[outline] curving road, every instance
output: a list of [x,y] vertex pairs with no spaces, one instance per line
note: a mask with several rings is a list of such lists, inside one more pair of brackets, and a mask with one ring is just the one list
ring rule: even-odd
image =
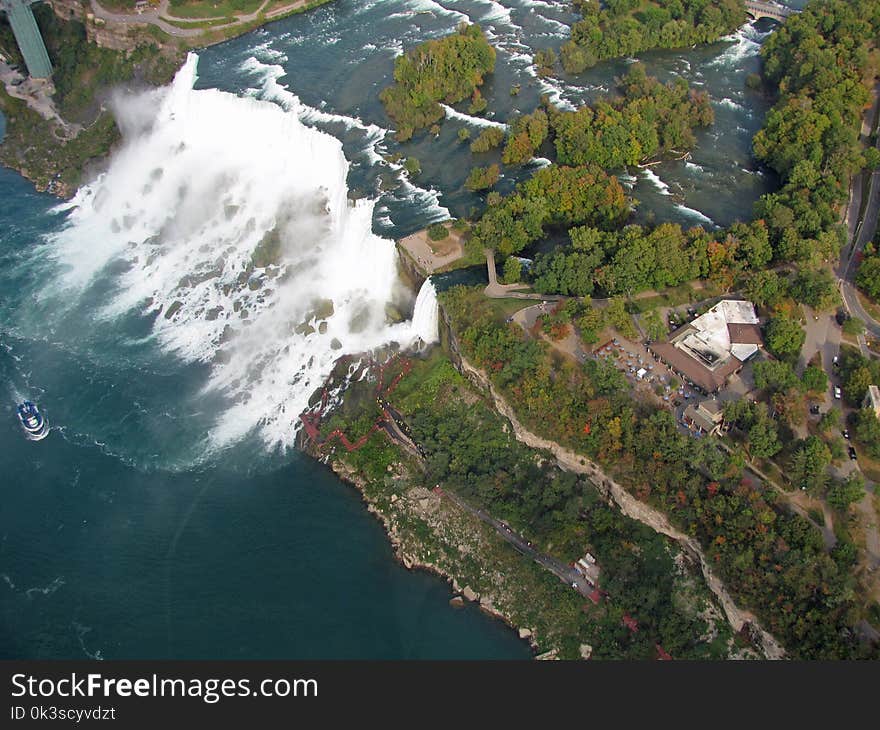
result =
[[[847,215],[849,242],[842,255],[836,270],[844,303],[850,313],[864,322],[867,331],[880,339],[880,322],[872,318],[861,304],[852,283],[856,272],[854,262],[867,243],[872,240],[877,228],[880,211],[880,168],[871,173],[868,185],[867,199],[864,205],[864,215],[859,219],[859,212],[862,205],[862,174],[857,175],[853,183]],[[880,84],[875,88],[874,101],[868,115],[867,123],[863,125],[863,137],[869,136],[872,128],[876,126],[880,109]],[[880,150],[880,136],[876,143]]]
[[[223,20],[225,17],[183,18],[172,15],[169,10],[169,0],[161,0],[157,7],[152,6],[140,13],[117,13],[102,7],[97,0],[90,0],[91,9],[95,17],[111,23],[127,25],[154,25],[170,36],[180,38],[197,38],[210,32],[232,28],[252,22],[258,19],[270,0],[265,0],[253,14],[236,15],[237,21],[203,28],[182,28],[166,21],[171,20],[177,23],[200,23],[215,20]],[[308,4],[309,0],[296,0],[287,5],[277,8],[266,15],[266,19],[272,19]]]

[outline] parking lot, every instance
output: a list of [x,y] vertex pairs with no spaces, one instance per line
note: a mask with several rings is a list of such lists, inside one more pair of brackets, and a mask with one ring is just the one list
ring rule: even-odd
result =
[[645,345],[632,342],[618,336],[599,346],[593,352],[594,357],[604,358],[621,371],[636,391],[647,395],[662,406],[672,409],[683,407],[689,401],[700,397],[695,389],[670,371],[663,362],[649,353]]

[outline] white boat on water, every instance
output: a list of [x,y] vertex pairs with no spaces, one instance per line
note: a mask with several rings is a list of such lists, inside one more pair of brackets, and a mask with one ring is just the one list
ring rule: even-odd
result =
[[47,420],[40,412],[36,405],[29,401],[25,401],[17,407],[17,415],[24,431],[29,440],[37,441],[41,440],[47,436],[49,432],[49,425]]

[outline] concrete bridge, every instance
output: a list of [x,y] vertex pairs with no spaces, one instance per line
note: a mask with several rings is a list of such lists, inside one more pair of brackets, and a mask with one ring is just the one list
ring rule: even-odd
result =
[[744,4],[747,14],[755,20],[763,18],[771,18],[781,23],[789,16],[799,11],[771,2],[764,2],[752,0],[746,0]]
[[39,29],[33,15],[30,5],[40,0],[0,0],[0,10],[6,13],[18,45],[24,59],[30,76],[37,79],[46,79],[52,74],[52,67]]

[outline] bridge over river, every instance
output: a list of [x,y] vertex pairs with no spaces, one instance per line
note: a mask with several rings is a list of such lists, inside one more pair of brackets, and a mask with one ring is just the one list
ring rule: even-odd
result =
[[30,5],[40,0],[0,0],[0,11],[5,11],[28,70],[29,75],[33,78],[44,79],[51,75],[52,67],[39,29],[33,15]]
[[763,18],[771,18],[781,23],[790,15],[801,12],[772,2],[763,2],[750,0],[746,0],[744,4],[747,12],[749,16],[756,20]]

